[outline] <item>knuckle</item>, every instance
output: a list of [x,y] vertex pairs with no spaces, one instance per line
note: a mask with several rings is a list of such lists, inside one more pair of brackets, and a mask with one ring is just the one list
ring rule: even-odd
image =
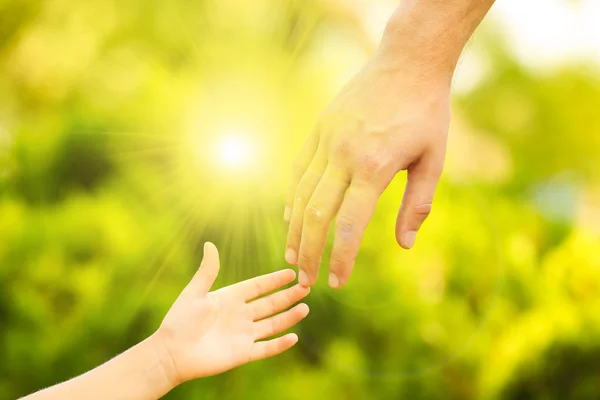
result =
[[312,192],[309,187],[309,185],[304,182],[301,182],[298,186],[295,193],[295,202],[302,204],[308,203],[312,194]]
[[337,158],[344,160],[349,158],[351,156],[352,152],[352,145],[350,141],[348,140],[342,140],[334,146],[333,151],[333,155]]
[[311,267],[314,262],[314,258],[312,256],[308,255],[305,253],[300,253],[299,258],[299,263],[300,263],[304,266],[306,266]]
[[311,225],[320,225],[324,223],[324,213],[318,207],[313,205],[308,205],[305,211],[304,217],[306,222]]
[[343,257],[337,252],[333,252],[331,256],[331,266],[334,267],[339,267],[345,265],[345,261]]
[[262,285],[258,282],[254,283],[254,284],[252,289],[254,293],[262,293],[262,289],[263,289]]
[[421,203],[414,207],[414,213],[421,216],[426,217],[428,217],[431,213],[432,209],[432,205],[431,201],[426,203]]
[[270,347],[272,353],[275,354],[283,352],[285,350],[285,346],[283,342],[284,341],[275,341]]
[[402,204],[401,209],[405,209],[405,211],[421,217],[422,218],[426,218],[431,214],[432,210],[432,201],[428,200],[419,200],[414,205],[406,204]]
[[310,281],[313,282],[313,275],[315,275],[319,268],[321,260],[318,256],[304,254],[300,253],[298,260],[298,266],[307,273]]
[[374,153],[368,153],[361,156],[358,161],[358,166],[362,173],[369,176],[375,175],[379,172],[384,168],[385,164],[384,160],[378,154]]
[[269,300],[268,305],[269,310],[273,310],[277,309],[279,301],[275,298],[271,297]]
[[292,291],[287,290],[284,294],[279,305],[289,304],[293,302],[294,300],[294,296],[292,292]]
[[356,224],[356,222],[350,218],[346,216],[340,216],[336,222],[336,231],[340,233],[343,237],[346,237],[354,232]]
[[294,204],[297,205],[302,205],[306,203],[309,196],[305,194],[302,191],[298,190],[295,194],[294,200]]
[[343,273],[348,265],[354,261],[346,258],[339,252],[333,252],[331,256],[330,263],[330,267],[332,271],[334,271],[339,278],[342,278],[344,274]]

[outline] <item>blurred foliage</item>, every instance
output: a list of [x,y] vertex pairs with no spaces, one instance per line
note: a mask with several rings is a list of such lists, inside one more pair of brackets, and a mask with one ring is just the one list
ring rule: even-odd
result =
[[[223,266],[219,286],[283,267],[284,226],[280,216],[290,162],[321,110],[374,49],[358,14],[338,0],[303,0],[144,0],[1,0],[0,5],[0,355],[0,398],[15,398],[89,370],[152,333],[200,261],[202,242],[213,240],[221,250]],[[288,354],[177,388],[166,398],[243,399],[587,399],[600,397],[600,179],[597,172],[600,153],[600,83],[595,67],[575,64],[543,75],[522,67],[490,23],[477,36],[468,50],[486,64],[488,73],[468,90],[457,92],[446,171],[437,196],[435,210],[412,252],[400,250],[392,233],[404,183],[401,177],[384,195],[368,231],[350,285],[334,293],[321,282],[310,296],[311,315],[299,328],[302,343]],[[218,150],[221,139],[233,135],[251,144],[253,155],[246,165],[229,165]]]

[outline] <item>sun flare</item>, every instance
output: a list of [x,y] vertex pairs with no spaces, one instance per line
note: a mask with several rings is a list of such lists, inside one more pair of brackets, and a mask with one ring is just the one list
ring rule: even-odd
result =
[[252,144],[242,135],[238,133],[230,133],[221,137],[217,144],[217,157],[219,162],[224,166],[230,168],[245,168],[250,165],[254,154],[254,150]]

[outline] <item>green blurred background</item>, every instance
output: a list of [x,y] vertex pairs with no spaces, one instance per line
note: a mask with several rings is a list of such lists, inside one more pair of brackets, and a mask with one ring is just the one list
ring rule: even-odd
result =
[[[201,260],[202,242],[212,240],[222,252],[220,286],[285,267],[283,256],[286,228],[282,220],[284,194],[291,162],[324,106],[371,55],[395,1],[305,0],[0,0],[0,399],[13,399],[85,372],[152,334]],[[349,287],[335,293],[326,288],[324,274],[308,300],[312,313],[297,329],[302,343],[282,356],[242,367],[214,378],[186,383],[166,396],[171,399],[600,399],[600,79],[600,42],[594,1],[499,2],[496,6],[467,49],[456,75],[453,118],[447,163],[434,208],[413,251],[403,251],[394,243],[394,223],[404,184],[404,174],[385,192],[365,238]]]

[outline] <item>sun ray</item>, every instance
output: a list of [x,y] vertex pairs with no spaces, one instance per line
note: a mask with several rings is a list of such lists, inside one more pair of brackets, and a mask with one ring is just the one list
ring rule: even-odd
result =
[[204,60],[202,49],[194,34],[189,22],[181,13],[181,9],[177,8],[175,11],[175,16],[181,23],[180,27],[185,31],[187,41],[193,50],[193,55],[199,60]]
[[141,157],[151,156],[159,154],[162,152],[167,153],[181,149],[181,145],[172,145],[168,146],[165,146],[149,148],[138,149],[120,152],[121,153],[114,153],[109,156],[113,159],[120,160],[126,160]]
[[148,139],[159,139],[161,140],[172,139],[168,136],[166,136],[159,133],[152,133],[137,131],[122,131],[118,130],[102,131],[93,130],[89,131],[79,131],[76,133],[84,134],[104,136],[114,136],[135,138]]
[[283,227],[287,227],[286,223],[281,219],[277,218],[277,223],[273,218],[266,218],[268,228],[270,237],[269,240],[271,257],[274,264],[278,268],[288,268],[291,266],[284,260],[284,251],[287,238],[287,230]]
[[[131,317],[132,321],[143,306],[146,300],[154,288],[155,285],[159,278],[178,248],[177,244],[184,241],[190,231],[190,227],[195,220],[191,216],[193,209],[190,207],[181,218],[181,222],[178,228],[173,231],[167,245],[163,246],[163,250],[157,252],[157,256],[154,261],[149,265],[158,264],[153,273],[151,271],[152,277],[148,283],[147,283],[142,295],[139,298],[138,306],[133,311]],[[164,254],[163,258],[160,254]]]

